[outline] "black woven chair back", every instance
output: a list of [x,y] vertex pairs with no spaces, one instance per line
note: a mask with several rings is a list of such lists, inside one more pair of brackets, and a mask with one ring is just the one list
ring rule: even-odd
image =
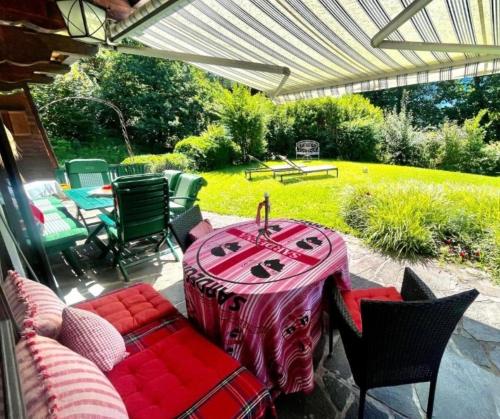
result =
[[365,382],[370,387],[405,384],[409,381],[429,381],[438,368],[446,346],[457,324],[466,310],[479,293],[475,289],[444,298],[421,301],[412,301],[396,302],[361,300],[361,311],[363,328],[362,339],[366,354]]
[[185,252],[190,245],[192,244],[189,238],[189,231],[194,227],[200,222],[202,221],[202,215],[200,209],[198,205],[192,207],[185,212],[175,218],[170,224],[171,230],[182,251]]

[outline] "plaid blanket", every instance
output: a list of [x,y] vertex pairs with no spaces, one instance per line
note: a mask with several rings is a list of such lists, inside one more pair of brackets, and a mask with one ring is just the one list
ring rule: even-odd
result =
[[153,345],[157,342],[185,327],[191,327],[185,317],[178,313],[179,314],[155,321],[133,331],[123,336],[125,343],[127,352],[131,355],[141,351]]
[[201,399],[182,414],[177,417],[177,419],[191,419],[236,418],[240,419],[273,418],[277,417],[272,398],[270,394],[256,378],[245,367],[240,367],[221,381],[218,385],[214,387],[208,392]]
[[[243,367],[239,366],[228,375],[221,378],[218,384],[210,389],[194,404],[177,418],[182,419],[201,419],[224,418],[244,419],[275,418],[276,414],[272,397],[268,391],[256,377]],[[193,328],[186,318],[180,314],[153,322],[124,336],[127,351],[132,355],[149,347],[180,330],[186,327]]]

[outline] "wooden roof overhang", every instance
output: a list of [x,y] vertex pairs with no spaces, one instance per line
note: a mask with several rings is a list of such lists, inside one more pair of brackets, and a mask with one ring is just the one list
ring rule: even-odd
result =
[[[69,65],[80,58],[95,55],[98,50],[98,46],[72,39],[67,35],[65,23],[54,0],[1,0],[0,5],[0,90],[11,90],[22,87],[28,83],[51,83],[54,75],[69,72]],[[94,3],[106,9],[108,18],[119,21],[125,18],[134,10],[128,0],[93,0]]]

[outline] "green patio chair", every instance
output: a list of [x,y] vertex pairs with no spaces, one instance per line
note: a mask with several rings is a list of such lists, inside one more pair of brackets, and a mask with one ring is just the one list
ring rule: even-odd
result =
[[191,208],[198,199],[197,196],[202,187],[207,185],[207,181],[201,176],[193,174],[181,174],[177,185],[174,192],[170,198],[170,211],[173,217],[177,216],[182,213]]
[[[132,251],[133,246],[147,242],[155,245],[155,257],[159,256],[160,248],[165,242],[177,262],[178,256],[169,237],[169,199],[168,180],[161,175],[150,174],[148,175],[136,175],[119,177],[112,184],[115,201],[115,207],[113,216],[103,214],[98,217],[104,222],[109,238],[109,248],[114,254],[114,265],[118,265],[126,281],[130,280],[125,268],[149,260],[151,256],[140,257]],[[133,261],[129,263],[124,262],[133,257]]]
[[54,172],[55,180],[60,184],[67,184],[68,182],[67,176],[66,175],[66,171],[65,167],[59,167],[54,170]]
[[45,221],[43,226],[42,239],[47,254],[56,254],[61,252],[64,258],[73,269],[78,276],[83,275],[83,271],[78,260],[74,247],[76,246],[77,241],[83,240],[88,237],[88,232],[86,228],[71,215],[58,198],[54,197],[47,197],[34,200],[34,205],[43,212]]
[[109,166],[107,162],[101,159],[73,159],[73,160],[66,162],[66,171],[71,187],[74,188],[95,187],[105,185],[110,183],[109,170]]
[[167,178],[169,183],[169,188],[172,196],[174,194],[179,181],[180,175],[183,173],[179,170],[168,169],[168,170],[163,171],[163,175]]

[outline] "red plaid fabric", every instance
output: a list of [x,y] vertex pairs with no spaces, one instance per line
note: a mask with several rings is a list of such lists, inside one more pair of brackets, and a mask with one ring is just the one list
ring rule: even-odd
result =
[[[219,358],[227,359],[227,363],[233,366],[229,369],[229,373],[224,373],[216,384],[213,384],[203,392],[194,404],[186,407],[183,413],[175,416],[180,419],[209,419],[216,418],[220,419],[231,418],[251,419],[276,417],[276,413],[271,395],[255,376],[222,351],[216,350]],[[127,351],[132,358],[135,354],[139,355],[149,348],[154,349],[154,345],[163,345],[165,340],[170,343],[168,337],[179,332],[183,333],[193,328],[183,315],[179,314],[153,322],[135,331],[124,336]],[[207,351],[213,350],[213,345],[206,340]],[[156,418],[155,414],[148,409],[150,419]],[[133,413],[130,418],[135,418]],[[127,397],[124,401],[127,405]],[[113,377],[110,377],[113,383]]]
[[175,316],[162,319],[148,324],[128,334],[124,335],[126,350],[130,355],[141,351],[145,349],[166,337],[185,327],[190,327],[189,323],[179,312]]
[[254,419],[255,418],[273,418],[277,417],[275,409],[271,395],[255,377],[244,367],[240,367],[222,380],[197,402],[183,413],[176,418],[181,419],[199,419],[222,418]]

